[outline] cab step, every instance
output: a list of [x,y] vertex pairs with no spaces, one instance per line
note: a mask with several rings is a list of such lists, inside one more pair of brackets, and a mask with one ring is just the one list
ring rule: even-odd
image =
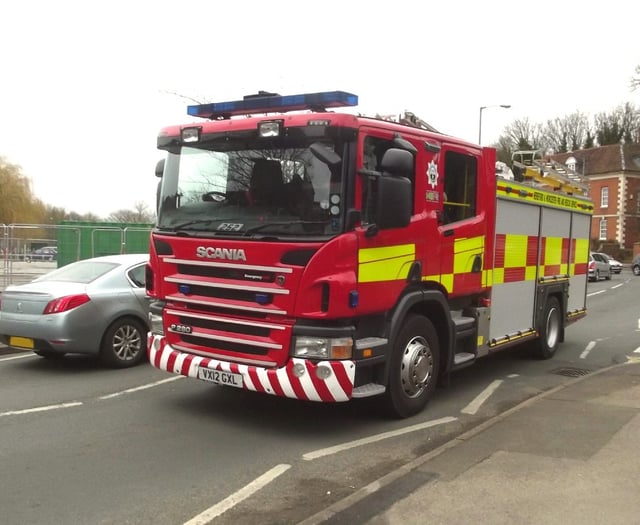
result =
[[452,318],[455,331],[454,354],[453,358],[452,369],[455,370],[468,366],[475,362],[477,355],[476,341],[477,335],[477,322],[476,317],[461,315]]
[[454,355],[454,366],[458,366],[474,361],[476,356],[474,354],[467,352],[459,352]]
[[475,334],[476,326],[476,319],[473,317],[462,316],[458,317],[452,317],[455,327],[456,335],[456,339],[459,340],[469,337]]
[[382,394],[386,391],[386,387],[384,385],[373,383],[369,383],[354,388],[352,392],[352,398],[362,398],[374,396]]

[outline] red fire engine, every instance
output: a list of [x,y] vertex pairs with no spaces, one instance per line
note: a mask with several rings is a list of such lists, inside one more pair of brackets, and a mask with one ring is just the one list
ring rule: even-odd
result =
[[496,151],[441,134],[410,113],[398,122],[330,111],[335,107],[357,105],[357,96],[341,91],[288,96],[262,92],[238,101],[189,106],[188,114],[205,120],[161,129],[157,147],[168,154],[155,171],[159,178],[157,223],[152,232],[146,290],[151,299],[150,363],[161,370],[223,385],[302,400],[333,402],[380,395],[393,414],[405,418],[422,410],[440,379],[486,355],[531,340],[540,358],[553,357],[567,325],[585,315],[591,205],[579,180],[539,168],[540,159],[526,151],[514,160],[514,178],[496,174]]

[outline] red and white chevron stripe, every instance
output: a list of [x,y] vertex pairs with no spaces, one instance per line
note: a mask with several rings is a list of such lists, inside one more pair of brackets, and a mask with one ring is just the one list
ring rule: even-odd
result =
[[[233,363],[191,354],[174,349],[168,344],[163,336],[156,334],[149,334],[149,359],[152,365],[161,370],[193,378],[198,378],[198,368],[204,367],[214,370],[242,374],[244,389],[289,398],[321,402],[343,402],[351,399],[355,375],[355,363],[351,361],[323,361],[315,363],[305,359],[291,358],[285,367],[274,369]],[[319,379],[316,374],[316,368],[323,365],[329,367],[333,372],[327,379]],[[306,372],[300,377],[293,374],[293,367],[300,363]]]

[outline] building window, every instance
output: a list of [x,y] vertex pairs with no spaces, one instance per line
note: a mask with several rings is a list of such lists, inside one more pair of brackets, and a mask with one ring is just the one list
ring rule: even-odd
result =
[[599,225],[599,240],[607,240],[607,222],[604,218],[600,220]]
[[601,207],[604,208],[608,207],[608,187],[602,187],[601,190]]

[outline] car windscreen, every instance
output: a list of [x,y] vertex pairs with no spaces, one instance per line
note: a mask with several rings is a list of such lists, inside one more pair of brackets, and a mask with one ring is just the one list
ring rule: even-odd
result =
[[100,261],[102,262],[80,261],[63,267],[42,276],[36,281],[52,281],[73,282],[87,284],[93,281],[119,265],[117,263]]

